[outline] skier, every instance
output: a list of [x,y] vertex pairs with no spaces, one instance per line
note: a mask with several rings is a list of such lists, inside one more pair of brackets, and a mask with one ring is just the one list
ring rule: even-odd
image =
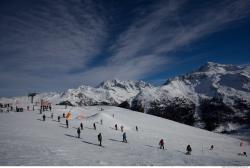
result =
[[102,136],[100,132],[98,135],[98,140],[100,144],[98,145],[102,146]]
[[214,146],[212,145],[211,144],[210,150],[213,150]]
[[50,112],[52,109],[52,107],[50,105],[49,108]]
[[247,155],[245,151],[244,152],[243,144],[244,146],[243,141],[240,142],[241,153],[239,155],[248,157],[247,156]]
[[78,138],[80,138],[80,134],[81,132],[79,126],[77,130]]
[[136,130],[138,133],[138,127],[136,125]]
[[115,128],[117,131],[117,124],[115,124]]
[[188,145],[186,149],[187,153],[186,151],[186,155],[191,155],[192,149],[190,145]]
[[127,143],[127,139],[125,138],[127,138],[126,133],[125,131],[123,134],[123,142]]
[[51,113],[51,119],[53,119],[53,113]]
[[60,122],[60,116],[58,116],[58,122]]
[[65,113],[63,113],[63,118],[65,118]]
[[246,152],[241,152],[243,153],[238,153],[239,156],[243,156],[247,157],[247,156]]
[[83,129],[83,125],[81,121],[80,126],[82,131]]
[[94,122],[93,124],[94,130],[96,130],[96,126]]
[[102,118],[100,121],[101,125],[103,124]]
[[29,111],[29,106],[27,106],[27,111]]
[[121,126],[121,132],[123,132],[123,128],[125,127]]
[[164,140],[162,138],[159,143],[160,149],[164,149]]
[[43,121],[45,121],[46,117],[44,113],[43,117]]
[[66,125],[68,129],[68,120],[66,118]]
[[240,147],[243,147],[243,141],[240,142]]

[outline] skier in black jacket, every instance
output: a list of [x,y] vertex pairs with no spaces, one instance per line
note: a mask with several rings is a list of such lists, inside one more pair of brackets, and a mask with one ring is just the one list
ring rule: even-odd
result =
[[43,117],[43,121],[45,121],[46,117],[44,113]]
[[68,120],[66,118],[66,125],[68,129]]
[[83,129],[83,125],[81,121],[80,126],[82,131]]
[[102,136],[100,132],[98,135],[98,140],[100,144],[98,145],[102,146]]
[[93,124],[94,130],[96,130],[96,126],[94,122]]
[[186,155],[191,155],[192,149],[190,145],[188,145],[186,149],[187,153],[186,151]]
[[79,126],[77,130],[78,138],[80,138],[80,134],[81,132]]
[[127,139],[126,132],[124,132],[123,135],[123,142],[127,143]]

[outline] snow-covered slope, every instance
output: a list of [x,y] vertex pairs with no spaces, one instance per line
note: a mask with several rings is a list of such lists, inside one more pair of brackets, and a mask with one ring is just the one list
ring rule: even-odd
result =
[[[52,111],[54,115],[54,119],[49,118],[51,113],[45,111],[46,121],[42,121],[42,115],[39,114],[39,108],[34,111],[26,111],[22,113],[11,112],[7,113],[0,113],[0,165],[62,165],[99,165],[103,166],[116,165],[142,165],[146,166],[153,165],[226,165],[250,165],[249,157],[238,156],[238,153],[245,151],[249,156],[250,147],[245,141],[240,148],[240,140],[223,135],[214,133],[189,126],[147,114],[140,113],[116,107],[108,106],[96,106],[74,107],[65,109],[59,106],[53,106]],[[69,128],[65,128],[65,119],[62,118],[60,123],[56,120],[58,115],[68,112],[70,110],[73,115],[73,120],[69,120]],[[76,128],[79,127],[80,122],[83,122],[84,129],[81,133],[81,139],[76,138]],[[122,133],[120,129],[122,124],[127,135],[128,143],[122,143]],[[97,135],[102,132],[103,140],[103,147],[98,146]],[[158,144],[162,137],[165,142],[165,150],[159,149]],[[185,155],[186,147],[189,143],[192,148],[192,155]],[[95,121],[98,130],[92,129]],[[213,143],[215,150],[208,150]],[[118,124],[118,130],[115,130],[114,124]],[[136,125],[139,129],[138,133],[135,129]],[[102,118],[103,124],[99,124]],[[26,106],[31,104],[20,104]],[[101,107],[105,110],[100,111]]]

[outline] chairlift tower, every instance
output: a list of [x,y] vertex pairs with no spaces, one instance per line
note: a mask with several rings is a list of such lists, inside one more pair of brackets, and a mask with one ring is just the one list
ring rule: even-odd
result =
[[31,97],[31,102],[33,105],[33,101],[34,97],[38,94],[36,93],[29,93],[28,96],[28,98]]

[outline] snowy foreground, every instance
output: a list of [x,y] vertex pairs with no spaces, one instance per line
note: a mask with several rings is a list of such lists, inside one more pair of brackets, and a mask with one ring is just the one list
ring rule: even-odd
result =
[[[38,110],[34,111],[0,113],[0,165],[93,165],[191,165],[250,165],[250,157],[238,156],[238,153],[243,151],[240,147],[240,140],[185,125],[157,117],[116,107],[106,106],[102,106],[104,110],[100,111],[101,106],[82,107],[77,107],[65,109],[59,106],[54,106],[52,110],[54,114],[54,121],[50,117],[50,112],[45,112],[46,116],[46,121],[42,121],[42,115],[40,115]],[[57,116],[69,111],[73,112],[73,119],[69,123],[69,129],[65,128],[65,119],[62,118],[60,124],[57,120]],[[81,133],[81,139],[76,138],[77,135],[76,130],[82,120],[85,129]],[[119,129],[122,124],[127,134],[128,143],[122,143],[122,133]],[[97,135],[100,131],[103,136],[103,147],[98,146]],[[165,141],[165,147],[167,150],[158,149],[158,143],[162,137]],[[192,155],[185,155],[185,151],[188,144],[190,144],[193,150]],[[250,146],[245,142],[243,149],[250,156]],[[93,122],[96,122],[97,130],[93,129]],[[115,130],[114,126],[117,122],[119,130]],[[213,151],[209,150],[211,144],[215,147]],[[139,127],[139,131],[134,130],[136,125]],[[99,124],[101,119],[103,120],[103,125]]]

